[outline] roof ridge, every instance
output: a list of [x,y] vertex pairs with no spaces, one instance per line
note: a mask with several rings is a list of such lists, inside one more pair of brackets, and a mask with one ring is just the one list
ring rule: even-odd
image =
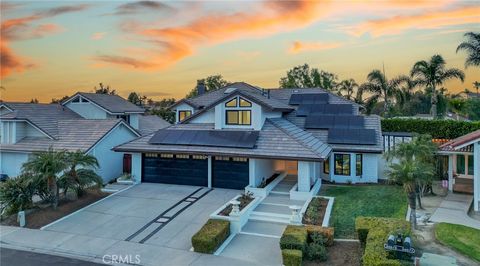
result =
[[[316,154],[323,159],[327,157],[327,156],[332,150],[330,146],[326,143],[320,140],[311,133],[301,128],[289,121],[285,119],[280,117],[281,118],[266,118],[267,121],[271,122],[274,126],[278,128],[291,137],[296,141]],[[290,131],[283,127],[280,123],[288,124],[288,126],[302,131],[303,134],[308,135],[305,139],[301,139]],[[306,139],[310,139],[312,138],[317,141],[313,145],[309,145],[312,141],[305,141]],[[313,148],[319,143],[321,143],[320,146],[315,149]],[[324,145],[327,145],[320,150],[318,149]],[[324,154],[327,149],[328,153]]]

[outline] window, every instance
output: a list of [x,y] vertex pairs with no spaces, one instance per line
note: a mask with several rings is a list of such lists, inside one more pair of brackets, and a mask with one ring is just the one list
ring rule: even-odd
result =
[[252,106],[251,102],[248,101],[242,98],[239,98],[240,107],[250,107]]
[[243,157],[233,157],[232,160],[238,162],[247,162],[248,159]]
[[172,154],[160,154],[160,157],[163,158],[172,158],[175,156]]
[[327,158],[323,163],[323,173],[325,174],[329,174],[330,170],[329,158]]
[[80,97],[77,97],[73,99],[72,102],[75,103],[79,103],[80,101]]
[[459,174],[465,174],[465,155],[457,155],[456,158],[456,173]]
[[237,107],[237,98],[235,98],[229,101],[224,105],[227,107]]
[[190,116],[191,116],[191,111],[189,110],[183,110],[179,111],[179,118],[178,120],[179,122],[182,121]]
[[201,155],[192,155],[192,159],[197,160],[203,160],[207,158],[207,156]]
[[468,175],[473,175],[474,173],[474,159],[473,155],[469,155],[468,158]]
[[230,157],[220,156],[215,156],[215,160],[220,161],[229,161],[230,159]]
[[178,159],[189,159],[189,155],[179,154],[178,154],[174,156]]
[[360,176],[363,175],[363,155],[361,154],[356,154],[356,176]]
[[350,174],[350,154],[335,154],[334,157],[334,161],[335,167],[334,171],[335,175],[340,175],[349,176]]
[[158,157],[158,154],[154,153],[147,153],[146,152],[145,157]]
[[130,123],[130,116],[128,115],[117,115],[117,117],[116,115],[117,119],[122,119],[128,123]]
[[251,111],[249,110],[227,110],[226,113],[226,124],[229,125],[251,125]]

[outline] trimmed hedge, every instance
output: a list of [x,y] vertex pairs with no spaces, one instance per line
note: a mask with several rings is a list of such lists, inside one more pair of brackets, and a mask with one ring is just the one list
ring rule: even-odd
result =
[[453,139],[464,135],[480,129],[480,122],[472,122],[449,120],[436,120],[390,118],[392,119],[381,119],[381,127],[383,132],[408,132],[422,134],[430,134],[433,138],[446,139]]
[[211,219],[192,237],[191,241],[195,252],[205,253],[209,254],[213,254],[222,243],[227,239],[230,234],[230,222],[225,220]]
[[325,240],[325,246],[333,246],[334,242],[334,228],[332,227],[325,227],[313,225],[305,225],[309,237],[315,232],[317,232],[323,236]]
[[288,225],[283,233],[281,238],[280,241],[280,248],[283,249],[292,249],[299,250],[302,252],[304,252],[306,248],[307,244],[307,239],[308,235],[307,230],[306,228],[302,226],[298,226]]
[[283,265],[288,266],[301,266],[302,264],[303,256],[302,251],[294,249],[283,249],[282,252]]
[[410,226],[408,222],[404,220],[392,218],[368,217],[356,217],[355,226],[359,240],[365,245],[365,249],[363,257],[362,256],[363,265],[376,266],[400,266],[402,262],[388,258],[388,253],[384,248],[384,244],[388,236],[388,235],[400,232],[404,234],[410,235]]

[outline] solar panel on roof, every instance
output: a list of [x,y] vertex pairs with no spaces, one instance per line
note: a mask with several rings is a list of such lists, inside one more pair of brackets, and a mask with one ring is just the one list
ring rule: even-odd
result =
[[291,105],[312,104],[327,104],[328,102],[329,97],[327,93],[306,93],[302,94],[292,94],[289,100],[289,104]]
[[149,144],[176,145],[208,146],[217,147],[249,148],[254,148],[260,131],[235,131],[231,130],[227,131],[215,130],[195,130],[173,129],[163,129],[156,132],[149,141]]
[[307,116],[313,114],[322,114],[343,115],[352,115],[353,113],[353,106],[350,104],[302,104],[297,108],[296,115],[299,116]]
[[376,133],[374,129],[351,129],[333,128],[328,130],[328,138],[327,142],[331,144],[350,144],[371,145],[376,145]]
[[344,115],[339,116],[335,115],[310,115],[306,117],[305,124],[305,129],[324,129],[337,128],[356,129],[360,129],[364,127],[364,116]]

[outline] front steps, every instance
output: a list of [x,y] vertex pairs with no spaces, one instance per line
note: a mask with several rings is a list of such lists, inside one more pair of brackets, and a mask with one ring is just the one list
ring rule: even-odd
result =
[[247,223],[242,229],[241,234],[258,235],[258,236],[273,237],[280,238],[283,233],[284,229],[285,231],[286,225],[284,224],[279,224],[262,221],[254,221],[252,220]]

